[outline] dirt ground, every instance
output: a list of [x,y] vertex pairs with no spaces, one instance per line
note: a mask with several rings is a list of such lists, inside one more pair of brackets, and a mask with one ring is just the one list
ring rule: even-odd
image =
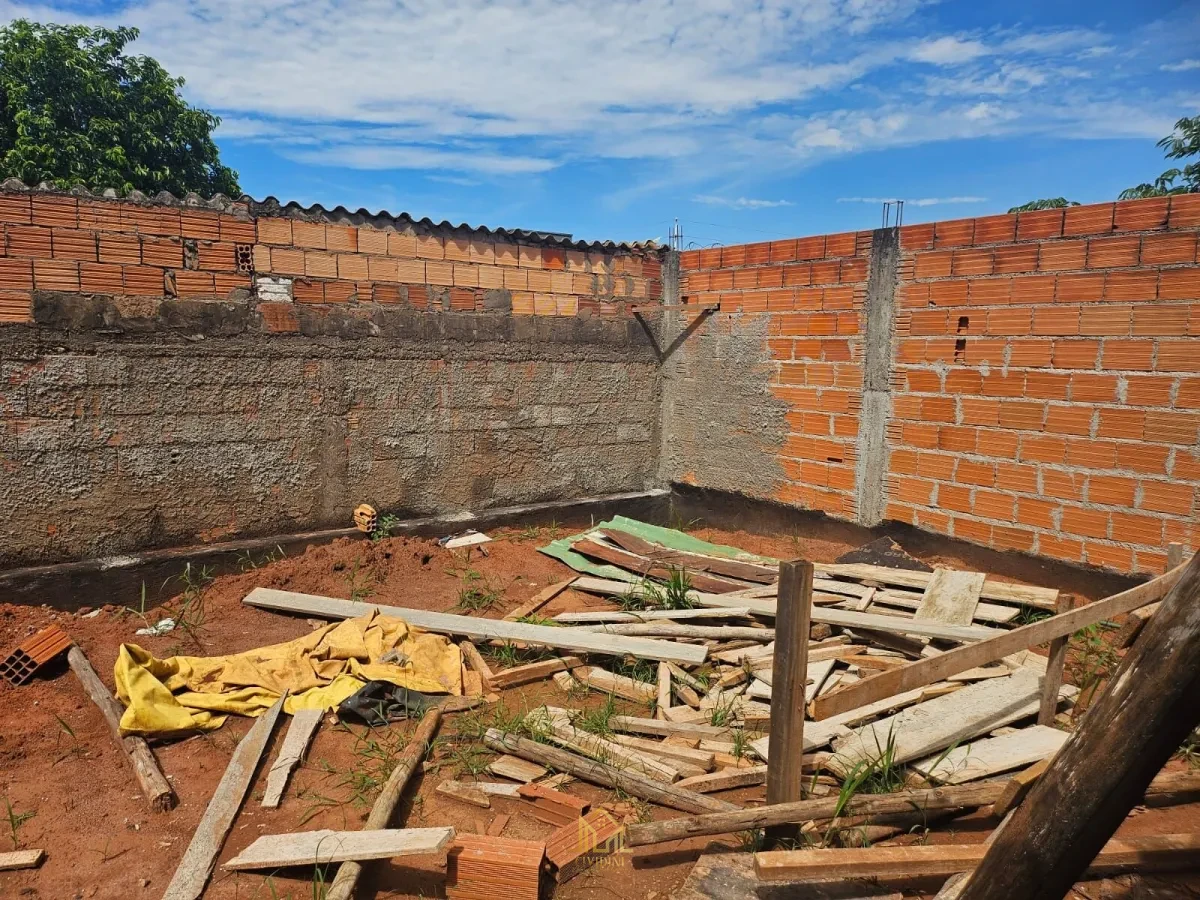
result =
[[[165,888],[249,720],[234,718],[215,733],[156,746],[155,753],[180,796],[179,808],[163,815],[150,812],[98,712],[63,663],[20,688],[0,683],[0,851],[43,847],[49,856],[41,869],[0,873],[0,897],[53,900],[159,897]],[[479,615],[498,617],[570,573],[564,565],[535,551],[556,529],[496,531],[487,556],[443,549],[430,539],[398,538],[378,542],[342,540],[287,560],[248,559],[243,573],[218,577],[204,587],[203,618],[190,632],[135,638],[134,631],[163,614],[158,610],[139,611],[139,597],[112,597],[109,606],[75,615],[38,608],[0,604],[0,649],[55,621],[70,633],[108,684],[120,643],[137,643],[157,656],[225,654],[292,639],[312,629],[310,621],[246,607],[240,601],[252,588],[262,586],[435,610],[453,610],[466,583],[497,593],[495,606]],[[326,719],[276,811],[259,806],[267,766],[263,766],[220,856],[227,861],[261,835],[322,828],[358,829],[365,820],[388,758],[403,747],[414,726],[400,723],[372,734],[362,728],[333,725]],[[446,717],[428,771],[410,783],[396,826],[452,825],[464,832],[483,833],[495,816],[511,814],[504,836],[544,840],[553,830],[522,813],[515,802],[495,797],[486,811],[437,794],[434,789],[443,778],[469,776],[486,758],[480,744],[454,735],[472,733],[501,714],[565,700],[552,681],[506,691],[498,705]],[[737,840],[703,838],[639,849],[557,888],[555,896],[569,900],[666,898],[683,883],[695,858],[709,845],[739,846]],[[321,896],[311,869],[230,875],[218,868],[204,896],[210,900],[311,899]],[[415,858],[370,865],[359,896],[381,898],[444,897],[444,861]],[[807,537],[772,538],[698,528],[696,536],[775,556],[830,561],[850,547],[838,542]],[[1137,811],[1121,829],[1130,835],[1200,830],[1200,804]],[[933,830],[928,841],[982,840],[994,823],[978,813]],[[608,606],[599,598],[567,591],[542,610],[544,614]],[[616,800],[612,793],[577,781],[568,790],[597,804]],[[763,788],[748,788],[719,795],[738,804],[761,802]],[[954,556],[925,556],[926,561],[967,567]],[[280,725],[266,754],[272,759],[286,728]],[[639,810],[658,819],[679,815],[669,809]],[[1072,588],[1091,601],[1084,579]],[[624,703],[622,711],[644,715],[646,710]],[[1173,759],[1168,770],[1183,769],[1188,763]]]

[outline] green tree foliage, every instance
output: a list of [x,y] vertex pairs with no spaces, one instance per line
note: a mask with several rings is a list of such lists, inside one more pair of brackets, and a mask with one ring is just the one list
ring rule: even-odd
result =
[[236,172],[222,164],[211,134],[220,119],[209,112],[189,106],[178,93],[183,80],[171,77],[154,58],[123,55],[123,48],[138,36],[137,29],[55,25],[16,20],[0,28],[0,178],[14,177],[34,186],[45,181],[66,190],[78,184],[97,192],[110,187],[123,194],[134,189],[150,194],[164,190],[180,195],[187,193],[241,195]]
[[1075,201],[1070,201],[1062,197],[1057,198],[1039,199],[1028,202],[1019,206],[1013,207],[1008,210],[1009,214],[1038,210],[1063,208],[1081,205]]
[[[1132,199],[1190,193],[1200,193],[1200,161],[1187,164],[1182,168],[1173,168],[1164,172],[1152,183],[1143,183],[1121,192],[1120,199]],[[1176,122],[1174,132],[1160,140],[1156,145],[1164,150],[1167,159],[1185,159],[1200,155],[1200,115],[1189,118],[1181,118]]]

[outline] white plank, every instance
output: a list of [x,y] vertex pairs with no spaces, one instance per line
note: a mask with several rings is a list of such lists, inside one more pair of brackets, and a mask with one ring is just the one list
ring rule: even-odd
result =
[[291,773],[301,760],[323,716],[323,709],[307,709],[297,711],[293,717],[282,746],[269,772],[266,787],[261,805],[265,808],[277,808]]
[[[1021,607],[981,601],[975,607],[974,620],[978,622],[997,623],[1002,624],[1011,622],[1021,615]],[[873,604],[886,607],[894,607],[914,611],[919,608],[923,594],[913,592],[893,589],[889,590],[878,590],[871,598]]]
[[198,900],[212,872],[220,850],[253,780],[259,762],[284,703],[283,697],[257,719],[239,743],[223,775],[161,900]]
[[0,871],[6,871],[38,867],[44,860],[46,856],[44,849],[26,850],[0,853]]
[[[827,659],[808,664],[806,675],[805,702],[809,701],[815,697],[837,663],[837,659]],[[755,671],[755,679],[751,684],[747,692],[748,696],[760,699],[771,699],[772,677],[772,670],[764,668]]]
[[821,607],[814,607],[810,615],[813,622],[852,628],[860,628],[962,642],[978,641],[1005,634],[1004,630],[978,625],[948,625],[934,621],[891,615],[851,611]]
[[[829,564],[815,563],[818,575],[877,581],[881,583],[923,590],[930,580],[933,573],[922,572],[865,564]],[[1055,609],[1059,591],[1056,589],[1006,583],[985,579],[981,596],[986,599],[1033,606],[1051,610]]]
[[894,751],[893,762],[902,763],[934,754],[958,742],[965,741],[1036,713],[1040,705],[1041,679],[1035,673],[1022,671],[1007,679],[993,679],[973,684],[948,695],[917,704],[894,715],[862,726],[849,735],[833,741],[835,753],[828,765],[835,773],[843,776],[860,761],[877,759],[892,740]]
[[566,624],[625,623],[636,623],[663,620],[723,619],[749,616],[750,612],[746,607],[740,608],[702,608],[675,610],[642,610],[630,612],[615,610],[609,610],[577,612],[564,612],[554,617],[554,621]]
[[1067,733],[1048,726],[1033,725],[1004,735],[975,741],[912,763],[912,768],[939,784],[960,784],[1030,765],[1053,755],[1068,738]]
[[482,533],[473,533],[452,538],[443,545],[447,549],[456,549],[475,546],[481,544],[487,543],[493,541],[490,537]]
[[532,782],[548,774],[548,770],[544,767],[517,757],[505,754],[488,764],[486,771],[490,774],[507,778],[524,783]]
[[930,579],[915,615],[917,619],[931,620],[953,625],[969,625],[973,620],[985,579],[984,573],[971,572],[937,568]]
[[[573,726],[567,710],[554,707],[543,707],[551,741],[575,752],[622,770],[628,769],[669,785],[679,779],[680,771],[661,757],[654,758]],[[537,715],[540,711],[536,710],[529,715]]]
[[439,853],[455,838],[455,829],[451,827],[430,827],[426,828],[372,830],[368,831],[338,831],[326,830],[262,836],[234,858],[223,865],[223,869],[232,871],[314,865]]
[[767,768],[766,764],[737,769],[724,769],[708,774],[695,776],[680,780],[675,786],[699,793],[709,793],[765,783]]
[[647,702],[657,699],[657,685],[624,676],[618,675],[597,667],[592,667],[585,670],[577,669],[574,675],[580,682],[601,693],[614,695],[636,702]]
[[598,634],[575,629],[478,618],[399,607],[372,604],[258,587],[254,589],[242,602],[256,607],[330,618],[355,618],[373,610],[402,619],[411,625],[436,633],[455,634],[483,640],[500,640],[612,655],[630,655],[642,658],[692,664],[703,663],[707,655],[707,647],[642,638]]

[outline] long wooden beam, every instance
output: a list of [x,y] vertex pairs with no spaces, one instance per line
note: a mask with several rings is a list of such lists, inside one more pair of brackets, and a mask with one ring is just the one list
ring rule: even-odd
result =
[[1085,627],[1160,600],[1172,589],[1182,576],[1183,567],[1179,567],[1153,580],[1107,598],[1008,632],[885,672],[815,699],[811,705],[813,718],[821,720],[998,660],[1013,653],[1069,635]]
[[472,617],[414,609],[381,605],[264,588],[253,589],[243,602],[251,606],[293,613],[343,619],[364,615],[373,610],[402,619],[411,625],[436,633],[455,634],[483,640],[503,640],[587,652],[621,656],[630,655],[648,659],[694,664],[703,663],[707,655],[707,647],[640,638],[601,634],[575,629]]

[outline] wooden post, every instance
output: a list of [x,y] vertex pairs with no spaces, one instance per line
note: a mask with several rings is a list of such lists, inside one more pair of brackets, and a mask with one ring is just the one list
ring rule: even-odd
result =
[[[1038,720],[1039,725],[1052,726],[1056,715],[1070,635],[1054,639],[1050,644],[1046,675],[1043,682],[1043,691]],[[1068,613],[1073,607],[1073,597],[1067,593],[1058,598],[1056,614]]]
[[101,680],[80,648],[74,645],[68,652],[68,663],[86,692],[102,713],[114,739],[133,769],[140,788],[154,810],[164,812],[173,809],[178,802],[174,791],[158,765],[146,741],[141,736],[121,736],[119,723],[123,713],[121,706]]
[[[771,722],[770,748],[766,784],[766,798],[768,805],[802,800],[802,765],[808,649],[814,568],[810,562],[794,560],[780,563],[775,642],[772,673]],[[784,838],[795,831],[794,826],[779,826],[768,832],[768,839],[774,841]]]
[[671,704],[671,671],[667,662],[659,662],[658,667],[656,712],[655,717],[659,719],[665,719],[667,710]]
[[[363,830],[377,830],[387,828],[407,784],[423,759],[441,721],[441,711],[435,707],[427,711],[373,805]],[[353,896],[364,866],[362,862],[350,861],[341,864],[334,880],[325,896],[326,900],[349,900]]]
[[994,841],[961,892],[961,900],[1005,900],[1016,896],[1030,900],[1060,900],[1083,873],[1135,804],[1140,803],[1147,787],[1200,719],[1200,559],[1197,555],[1186,568],[1120,666],[1106,690],[1083,716],[1079,725],[1021,804],[998,830]]

